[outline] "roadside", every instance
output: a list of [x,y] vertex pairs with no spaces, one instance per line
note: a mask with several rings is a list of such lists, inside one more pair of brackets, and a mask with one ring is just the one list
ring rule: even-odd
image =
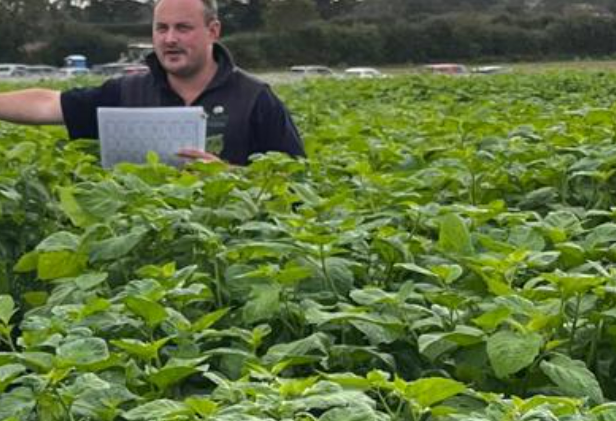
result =
[[[488,64],[484,63],[478,64],[459,62],[470,69],[480,66],[484,67],[495,66],[501,67],[509,73],[541,73],[566,70],[581,71],[616,71],[616,60],[573,60],[569,61],[533,62],[498,63]],[[272,85],[293,83],[304,79],[307,76],[295,74],[287,68],[280,69],[246,69]],[[57,72],[46,74],[25,74],[17,76],[7,76],[0,73],[0,82],[33,84],[38,82],[47,83],[57,81],[67,81],[73,76]],[[409,64],[407,65],[375,66],[371,67],[386,76],[399,76],[427,72],[425,64]],[[345,68],[339,67],[332,67],[333,74],[326,76],[308,76],[311,77],[330,77],[343,78]],[[94,80],[99,80],[105,76],[95,75],[89,77]]]
[[[565,70],[586,71],[616,71],[616,60],[573,60],[569,61],[531,62],[521,62],[507,63],[500,62],[488,64],[484,63],[478,64],[460,62],[470,69],[481,66],[482,67],[496,66],[501,67],[509,73],[540,73]],[[271,84],[290,83],[303,79],[301,77],[293,74],[287,69],[249,70]],[[375,66],[373,67],[385,75],[392,76],[399,76],[426,72],[426,64],[410,64],[408,65]],[[336,76],[342,76],[344,68],[331,67]]]

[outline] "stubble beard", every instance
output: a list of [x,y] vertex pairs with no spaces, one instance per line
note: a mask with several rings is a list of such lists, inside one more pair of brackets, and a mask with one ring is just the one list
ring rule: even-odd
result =
[[164,60],[161,61],[162,65],[165,70],[167,74],[179,79],[189,79],[196,76],[206,67],[206,63],[192,62],[192,63],[187,60],[186,61],[187,57],[184,53],[183,58],[180,62],[170,61],[172,62],[167,62]]

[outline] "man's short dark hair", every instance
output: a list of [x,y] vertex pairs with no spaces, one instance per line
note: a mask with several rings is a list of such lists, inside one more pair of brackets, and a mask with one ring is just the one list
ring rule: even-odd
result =
[[[218,9],[217,0],[201,0],[204,7],[204,14],[205,22],[208,23],[213,20],[218,19]],[[155,4],[157,5],[162,0],[157,0]]]
[[212,21],[210,20],[218,19],[218,9],[217,0],[201,0],[204,6],[205,10],[205,19],[206,23]]

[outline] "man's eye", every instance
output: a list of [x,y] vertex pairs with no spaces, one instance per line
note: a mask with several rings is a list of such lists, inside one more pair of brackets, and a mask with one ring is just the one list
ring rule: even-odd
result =
[[177,28],[178,31],[181,32],[187,32],[191,30],[192,29],[191,26],[185,25],[179,25]]

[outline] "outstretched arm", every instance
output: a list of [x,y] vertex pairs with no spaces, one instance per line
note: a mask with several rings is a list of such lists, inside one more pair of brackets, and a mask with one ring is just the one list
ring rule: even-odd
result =
[[60,98],[61,92],[47,89],[27,89],[18,91],[3,93],[0,94],[0,120],[23,124],[61,124],[64,122]]

